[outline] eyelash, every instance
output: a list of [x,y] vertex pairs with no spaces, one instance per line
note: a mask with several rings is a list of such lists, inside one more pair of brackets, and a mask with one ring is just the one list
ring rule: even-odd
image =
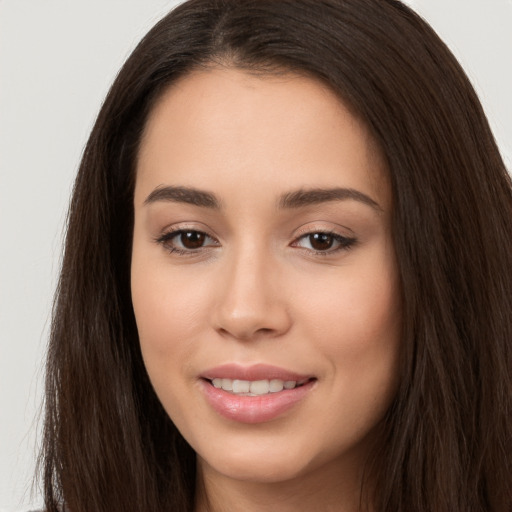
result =
[[316,235],[331,237],[338,245],[335,249],[330,248],[325,250],[304,249],[316,255],[323,256],[328,256],[343,251],[347,251],[354,247],[358,241],[355,237],[346,237],[332,231],[325,231],[320,230],[316,231],[310,231],[302,234],[292,243],[292,247],[300,241]]
[[[296,247],[298,242],[314,235],[321,235],[331,237],[338,245],[335,249],[318,250],[303,248],[305,250],[319,256],[328,256],[343,251],[347,251],[354,247],[358,241],[355,237],[346,237],[334,232],[318,230],[319,231],[311,231],[301,234],[291,245]],[[178,229],[165,233],[154,241],[163,246],[169,253],[181,256],[188,256],[196,254],[201,250],[210,247],[216,247],[219,245],[203,246],[193,249],[184,249],[170,245],[174,239],[186,233],[203,236],[207,239],[213,240],[218,244],[215,239],[203,231],[191,229]]]
[[191,229],[178,229],[163,234],[162,236],[158,237],[155,241],[163,246],[165,250],[172,254],[177,254],[181,256],[186,256],[195,254],[206,247],[202,246],[195,249],[183,249],[169,245],[173,240],[179,236],[186,233],[192,233],[200,235],[204,235],[204,237],[212,240],[216,240],[215,239],[203,231]]

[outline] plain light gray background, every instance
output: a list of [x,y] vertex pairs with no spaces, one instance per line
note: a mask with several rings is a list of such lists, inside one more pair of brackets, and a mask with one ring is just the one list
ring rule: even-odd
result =
[[[102,100],[119,67],[145,32],[178,1],[159,0],[0,0],[0,370],[0,512],[21,510],[39,502],[38,494],[30,496],[30,483],[34,470],[40,423],[37,417],[42,395],[43,361],[53,294],[60,262],[60,248],[69,194],[84,144]],[[512,169],[512,0],[406,0],[428,20],[452,49],[467,71],[481,98],[508,166]]]

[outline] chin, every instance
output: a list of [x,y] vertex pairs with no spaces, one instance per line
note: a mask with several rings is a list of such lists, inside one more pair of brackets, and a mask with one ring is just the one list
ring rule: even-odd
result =
[[268,443],[257,437],[249,441],[238,445],[227,443],[218,443],[218,449],[205,451],[204,455],[198,450],[198,459],[199,465],[204,464],[212,471],[230,479],[256,483],[277,483],[297,478],[311,466],[312,462],[303,448],[286,446],[282,443]]
[[215,472],[221,474],[227,478],[240,481],[254,483],[280,483],[292,480],[298,477],[304,472],[305,468],[300,464],[295,461],[289,460],[284,460],[276,461],[276,459],[262,454],[261,458],[249,460],[245,457],[241,458],[231,457],[225,457],[211,462],[205,461],[208,466]]

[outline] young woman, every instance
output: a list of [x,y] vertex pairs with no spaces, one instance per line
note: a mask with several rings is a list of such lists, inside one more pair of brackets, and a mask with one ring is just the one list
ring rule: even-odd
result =
[[48,360],[45,444],[42,458],[47,510],[94,511],[393,511],[506,511],[512,503],[511,419],[512,259],[512,186],[475,93],[455,59],[424,21],[397,0],[190,0],[173,11],[152,29],[127,61],[107,97],[87,145],[74,190]]

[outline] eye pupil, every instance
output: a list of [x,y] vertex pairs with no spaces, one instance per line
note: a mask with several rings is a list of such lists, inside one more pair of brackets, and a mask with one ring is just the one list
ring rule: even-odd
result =
[[327,250],[331,248],[334,242],[334,236],[324,233],[315,233],[310,235],[309,236],[309,240],[312,248],[316,250]]
[[183,246],[188,249],[194,249],[201,248],[204,244],[206,235],[203,233],[195,231],[185,231],[187,232],[182,232],[180,236],[180,240]]

